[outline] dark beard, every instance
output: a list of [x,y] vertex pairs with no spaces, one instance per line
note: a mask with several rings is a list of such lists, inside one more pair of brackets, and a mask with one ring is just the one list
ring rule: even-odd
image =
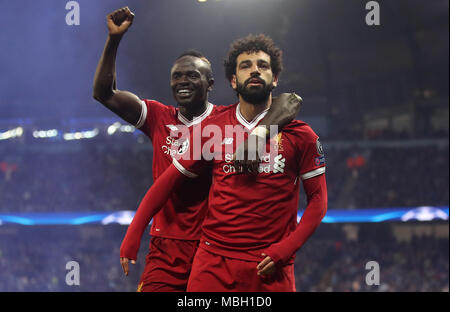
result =
[[247,81],[243,84],[237,82],[236,91],[238,95],[241,95],[244,100],[249,103],[256,105],[265,103],[268,99],[273,89],[273,83],[267,84],[266,85],[264,81],[262,87],[257,87],[247,88]]

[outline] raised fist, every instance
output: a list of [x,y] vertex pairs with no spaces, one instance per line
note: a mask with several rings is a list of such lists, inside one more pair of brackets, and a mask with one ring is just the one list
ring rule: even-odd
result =
[[128,7],[124,7],[113,12],[107,15],[107,24],[110,35],[115,36],[122,36],[128,29],[132,24],[134,18],[134,14],[130,10]]

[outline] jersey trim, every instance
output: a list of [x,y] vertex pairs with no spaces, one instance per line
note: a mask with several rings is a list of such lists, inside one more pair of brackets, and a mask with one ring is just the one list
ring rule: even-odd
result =
[[240,102],[236,107],[236,115],[237,119],[239,122],[240,123],[249,130],[252,130],[258,124],[260,120],[264,118],[269,110],[269,108],[268,108],[259,114],[250,122],[247,121],[242,115],[240,111]]
[[324,173],[325,173],[325,167],[321,167],[306,173],[302,175],[301,174],[301,179],[304,180],[320,175]]
[[145,102],[143,101],[141,101],[141,112],[140,117],[138,121],[135,126],[135,128],[141,128],[144,124],[146,120],[147,116],[147,106]]
[[185,118],[179,111],[178,114],[178,120],[180,121],[188,127],[195,125],[201,122],[207,117],[210,115],[213,110],[214,106],[213,104],[208,102],[208,105],[205,111],[200,115],[193,118],[194,119],[190,121]]
[[187,170],[174,158],[173,159],[173,163],[174,165],[181,173],[190,178],[194,178],[198,177],[198,175]]

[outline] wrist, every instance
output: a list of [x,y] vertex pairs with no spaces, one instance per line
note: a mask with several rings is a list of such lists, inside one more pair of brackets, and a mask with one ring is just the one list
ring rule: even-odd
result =
[[108,36],[108,40],[112,43],[119,43],[122,38],[124,34],[113,34],[109,33]]
[[283,260],[279,250],[277,248],[275,243],[274,245],[270,246],[264,253],[271,258],[272,261],[277,265],[283,264]]

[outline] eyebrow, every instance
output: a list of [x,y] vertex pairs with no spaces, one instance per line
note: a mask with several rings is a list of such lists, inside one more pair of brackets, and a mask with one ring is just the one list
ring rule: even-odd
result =
[[172,74],[172,76],[176,74],[190,74],[194,73],[202,75],[201,74],[201,72],[197,70],[190,70],[184,71],[176,70],[178,71],[174,71]]
[[[245,60],[241,61],[238,65],[239,66],[243,64],[250,64],[253,62],[250,60]],[[271,64],[267,61],[262,59],[259,59],[255,61],[258,63],[264,63],[269,65]]]

